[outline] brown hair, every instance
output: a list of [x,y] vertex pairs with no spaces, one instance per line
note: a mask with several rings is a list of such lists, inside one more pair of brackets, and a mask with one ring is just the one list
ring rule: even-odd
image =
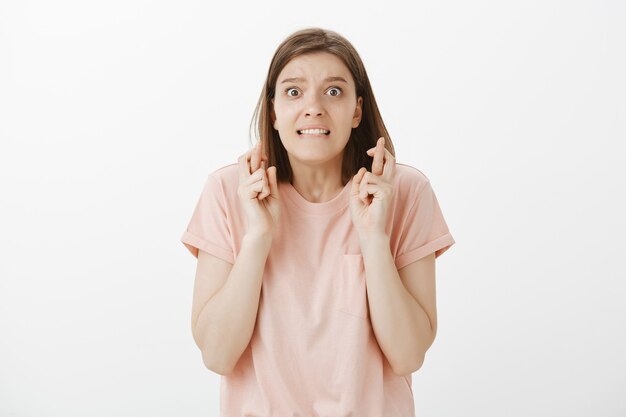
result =
[[363,63],[358,53],[349,41],[336,32],[319,28],[307,28],[295,32],[286,38],[278,47],[271,61],[265,83],[254,112],[250,126],[251,130],[255,128],[256,137],[261,143],[268,157],[267,167],[276,166],[277,181],[293,181],[292,171],[286,150],[280,141],[279,132],[274,129],[271,118],[271,101],[274,96],[278,75],[288,62],[295,57],[308,53],[322,51],[331,53],[340,58],[350,71],[356,86],[356,97],[362,96],[362,118],[357,128],[353,128],[345,148],[342,163],[342,180],[345,185],[363,166],[370,172],[373,159],[365,153],[370,148],[374,147],[379,137],[384,136],[386,149],[395,156],[394,148],[380,113]]

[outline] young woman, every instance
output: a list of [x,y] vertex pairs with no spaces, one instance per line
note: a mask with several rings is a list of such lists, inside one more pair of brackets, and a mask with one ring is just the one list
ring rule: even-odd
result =
[[222,375],[221,408],[222,416],[346,416],[407,417],[415,415],[410,373],[419,369],[436,335],[435,259],[456,243],[449,231],[428,178],[418,169],[396,162],[392,144],[380,114],[363,63],[353,46],[337,32],[313,28],[296,32],[283,41],[275,53],[253,119],[259,142],[235,162],[210,173],[188,226],[181,240],[198,260],[192,310],[192,332],[207,368]]

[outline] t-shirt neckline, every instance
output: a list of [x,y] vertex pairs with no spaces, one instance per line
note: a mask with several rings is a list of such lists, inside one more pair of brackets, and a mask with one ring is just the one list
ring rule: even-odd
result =
[[302,211],[312,214],[333,214],[348,206],[349,202],[349,196],[352,182],[349,180],[341,191],[329,201],[318,203],[311,202],[307,200],[294,188],[292,184],[288,181],[281,183],[281,198],[284,194],[286,201],[290,202]]

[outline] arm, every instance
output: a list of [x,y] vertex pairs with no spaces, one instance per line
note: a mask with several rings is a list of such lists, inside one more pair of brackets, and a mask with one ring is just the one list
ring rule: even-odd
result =
[[[258,308],[264,268],[271,244],[271,235],[260,235],[252,234],[244,236],[241,249],[231,269],[229,263],[213,257],[222,263],[222,268],[216,268],[216,263],[206,261],[211,256],[205,253],[199,254],[192,314],[192,331],[195,342],[202,352],[202,357],[206,367],[214,372],[224,375],[231,372],[248,345],[254,330]],[[213,286],[213,291],[207,291],[207,286]]]
[[377,235],[371,237],[362,245],[365,269],[368,300],[372,325],[378,343],[395,373],[399,375],[405,375],[416,371],[422,366],[426,352],[433,342],[436,334],[436,317],[434,284],[435,272],[435,257],[433,253],[397,271],[390,249],[389,238],[385,235]]

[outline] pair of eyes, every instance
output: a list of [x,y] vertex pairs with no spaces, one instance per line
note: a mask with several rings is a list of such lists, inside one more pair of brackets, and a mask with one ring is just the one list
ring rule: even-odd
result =
[[[300,94],[299,93],[295,95],[291,94],[290,92],[294,91],[299,92],[299,89],[295,87],[289,87],[284,90],[287,96],[292,97],[296,97]],[[343,92],[341,88],[337,87],[330,87],[326,92],[335,91],[337,92],[334,94],[329,94],[334,97],[341,95]]]

